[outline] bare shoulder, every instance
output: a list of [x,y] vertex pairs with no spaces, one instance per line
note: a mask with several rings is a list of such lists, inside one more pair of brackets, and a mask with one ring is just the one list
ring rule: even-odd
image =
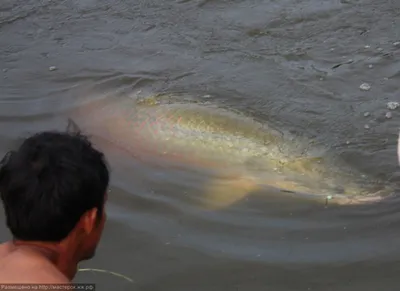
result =
[[28,269],[20,270],[20,272],[15,272],[12,270],[8,270],[4,273],[0,274],[0,283],[7,284],[63,284],[67,284],[71,283],[67,278],[57,271],[50,268],[39,268],[37,269]]
[[45,260],[19,252],[10,252],[10,246],[6,244],[0,244],[0,283],[23,283],[34,284],[38,283],[45,284],[61,284],[70,283],[68,279],[53,265],[49,262]]
[[35,284],[67,284],[71,283],[67,278],[56,269],[52,267],[46,268],[47,267],[43,267],[33,272],[35,273],[32,272],[28,282],[26,283]]
[[10,252],[11,248],[11,244],[8,242],[4,242],[6,243],[1,243],[0,246],[0,260],[4,257]]

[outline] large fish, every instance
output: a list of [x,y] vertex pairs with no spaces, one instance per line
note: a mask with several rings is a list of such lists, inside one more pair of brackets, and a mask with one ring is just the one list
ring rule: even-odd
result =
[[377,183],[359,172],[352,171],[349,166],[330,155],[309,150],[309,144],[297,140],[239,113],[209,105],[192,103],[153,104],[149,102],[141,104],[129,99],[104,107],[93,115],[84,114],[86,121],[90,119],[93,126],[101,131],[101,136],[143,159],[156,159],[173,161],[184,165],[207,169],[214,173],[214,178],[207,183],[204,199],[206,206],[212,208],[224,208],[245,197],[250,193],[264,187],[273,187],[295,196],[316,198],[325,203],[350,204],[358,204],[381,200],[385,196],[393,192],[392,188]]

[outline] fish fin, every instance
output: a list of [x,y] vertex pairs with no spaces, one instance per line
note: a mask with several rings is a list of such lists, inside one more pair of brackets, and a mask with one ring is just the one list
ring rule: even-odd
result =
[[253,177],[249,176],[232,176],[234,177],[222,178],[218,177],[211,181],[207,184],[203,202],[204,207],[209,210],[220,210],[228,207],[247,196],[252,192],[258,189],[258,185]]
[[66,131],[69,133],[78,133],[78,134],[82,132],[78,125],[70,118],[68,118],[67,123]]

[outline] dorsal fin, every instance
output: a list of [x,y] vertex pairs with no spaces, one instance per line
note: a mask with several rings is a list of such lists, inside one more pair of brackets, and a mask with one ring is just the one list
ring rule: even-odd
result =
[[70,118],[68,118],[68,121],[66,131],[70,133],[76,133],[78,134],[82,132],[78,125]]

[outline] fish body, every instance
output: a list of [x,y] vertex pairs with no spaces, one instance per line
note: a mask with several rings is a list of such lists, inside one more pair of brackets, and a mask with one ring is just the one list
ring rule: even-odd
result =
[[129,101],[113,105],[99,114],[95,124],[100,130],[103,137],[142,158],[148,157],[175,161],[185,165],[210,169],[215,175],[215,179],[211,179],[205,192],[207,203],[218,208],[224,208],[243,198],[253,191],[266,186],[273,187],[291,193],[299,193],[325,201],[329,200],[341,204],[362,203],[379,200],[391,189],[387,187],[377,190],[374,183],[362,174],[350,171],[347,165],[328,155],[316,154],[309,150],[309,144],[299,142],[283,133],[244,115],[224,109],[202,104],[184,104],[180,103],[170,104],[139,105]]

